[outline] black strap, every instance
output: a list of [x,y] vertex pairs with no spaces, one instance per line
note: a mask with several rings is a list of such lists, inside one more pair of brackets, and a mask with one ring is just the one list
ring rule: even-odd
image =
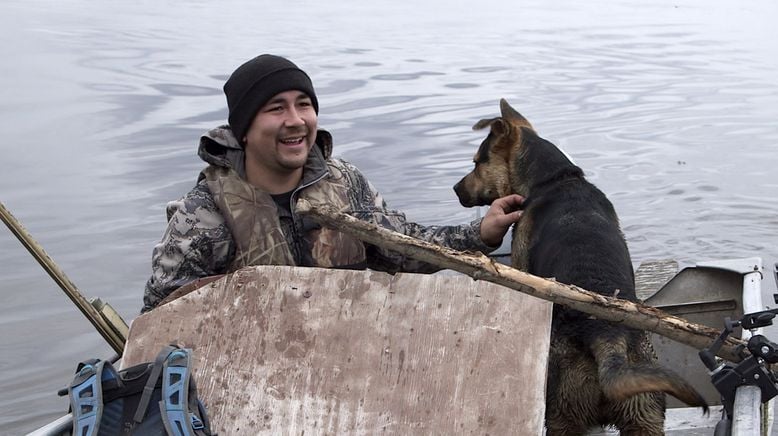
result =
[[159,353],[154,361],[151,373],[144,387],[143,392],[134,416],[134,421],[138,423],[142,422],[144,418],[153,393],[154,389],[163,369],[163,363],[171,352],[177,348],[173,346],[165,346]]

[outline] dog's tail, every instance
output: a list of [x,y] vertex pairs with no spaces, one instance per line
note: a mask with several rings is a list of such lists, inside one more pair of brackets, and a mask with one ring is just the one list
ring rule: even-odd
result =
[[[601,388],[605,396],[615,401],[622,401],[636,394],[652,392],[663,392],[670,395],[691,406],[703,408],[704,413],[708,414],[708,405],[704,398],[685,380],[673,371],[645,361],[638,363],[630,363],[628,357],[628,342],[626,336],[616,340],[604,340],[594,341],[592,349],[598,368],[598,372]],[[648,355],[654,355],[647,337],[644,344],[646,348],[640,351]]]

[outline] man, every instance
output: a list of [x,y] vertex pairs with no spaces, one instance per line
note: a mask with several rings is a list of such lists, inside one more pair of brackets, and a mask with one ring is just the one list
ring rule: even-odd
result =
[[363,242],[340,232],[320,226],[308,218],[295,213],[294,205],[300,197],[312,202],[334,205],[354,216],[414,237],[460,250],[478,250],[487,253],[498,247],[511,224],[519,220],[522,197],[510,196],[496,200],[483,219],[462,226],[424,226],[406,221],[405,214],[388,209],[383,199],[356,167],[342,160],[332,158],[332,139],[329,133],[317,128],[318,102],[310,77],[289,60],[265,53],[239,66],[224,85],[229,110],[228,125],[211,130],[201,137],[198,154],[209,166],[200,173],[196,186],[181,200],[168,204],[168,226],[162,240],[154,249],[152,259],[153,274],[146,284],[143,312],[150,310],[175,289],[199,278],[231,272],[245,266],[268,264],[362,269],[367,268],[384,271],[434,272],[439,268]]

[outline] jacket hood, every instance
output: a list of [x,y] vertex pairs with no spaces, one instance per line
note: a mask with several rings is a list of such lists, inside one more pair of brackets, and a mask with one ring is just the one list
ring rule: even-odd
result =
[[[204,161],[209,164],[221,167],[234,168],[241,176],[245,176],[244,157],[245,153],[243,148],[228,125],[223,125],[210,130],[201,136],[198,151],[198,156]],[[319,148],[324,159],[329,159],[332,154],[332,137],[330,133],[322,129],[318,129],[315,144]]]

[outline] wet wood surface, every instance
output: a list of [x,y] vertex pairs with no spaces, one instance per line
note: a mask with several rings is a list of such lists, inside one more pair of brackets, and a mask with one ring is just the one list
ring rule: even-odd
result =
[[551,303],[459,274],[419,275],[272,266],[243,269],[133,320],[122,366],[152,360],[161,346],[173,342],[193,349],[196,380],[200,394],[208,408],[214,430],[222,434],[316,435],[321,434],[538,434],[542,433]]

